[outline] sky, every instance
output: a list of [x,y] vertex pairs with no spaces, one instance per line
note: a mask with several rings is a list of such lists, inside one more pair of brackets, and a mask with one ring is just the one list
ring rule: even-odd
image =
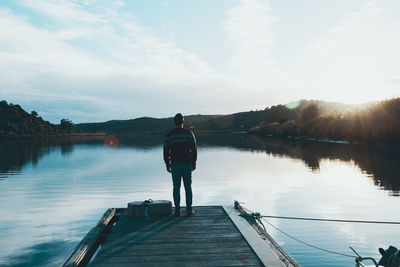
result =
[[20,105],[28,112],[35,110],[46,120],[57,123],[64,117],[76,123],[136,118],[141,116],[170,117],[179,112],[185,114],[227,114],[241,111],[263,109],[269,106],[288,103],[300,99],[316,99],[348,103],[361,103],[400,97],[400,1],[396,0],[207,0],[196,1],[174,0],[132,0],[128,1],[66,0],[31,1],[27,0],[1,0],[0,5],[0,100]]

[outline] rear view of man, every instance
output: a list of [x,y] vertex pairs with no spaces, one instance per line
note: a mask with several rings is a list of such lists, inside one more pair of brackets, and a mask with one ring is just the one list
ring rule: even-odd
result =
[[164,159],[168,173],[171,171],[173,183],[173,194],[175,209],[175,216],[178,217],[181,215],[180,210],[180,192],[181,182],[183,179],[186,195],[186,206],[187,216],[191,216],[195,214],[192,208],[192,190],[191,185],[192,181],[191,177],[192,171],[196,169],[197,153],[197,144],[193,133],[191,130],[183,128],[184,118],[181,113],[175,114],[174,121],[176,127],[167,133],[164,145]]

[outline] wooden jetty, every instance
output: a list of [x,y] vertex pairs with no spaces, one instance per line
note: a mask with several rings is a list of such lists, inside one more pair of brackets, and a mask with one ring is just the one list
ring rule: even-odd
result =
[[91,230],[66,259],[62,265],[66,267],[77,266],[94,266],[98,267],[109,266],[123,267],[128,266],[271,266],[275,267],[294,266],[301,266],[292,258],[252,219],[246,219],[238,215],[246,213],[238,204],[230,207],[214,206],[200,206],[194,207],[196,214],[191,217],[186,217],[184,211],[181,217],[177,218],[173,216],[141,218],[135,218],[127,216],[126,209],[109,209],[95,227]]

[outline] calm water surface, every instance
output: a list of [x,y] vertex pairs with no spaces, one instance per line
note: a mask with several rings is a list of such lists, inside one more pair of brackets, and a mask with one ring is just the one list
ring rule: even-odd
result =
[[[149,199],[172,199],[172,182],[162,160],[162,138],[157,136],[133,136],[126,140],[121,140],[118,148],[107,147],[100,141],[80,141],[0,142],[0,266],[58,266],[109,207],[125,207],[129,201]],[[235,200],[241,200],[246,208],[268,215],[333,218],[342,219],[400,221],[400,171],[398,150],[363,146],[269,139],[245,135],[198,136],[199,156],[197,169],[193,174],[194,205],[230,205]],[[377,247],[400,246],[400,225],[383,225],[295,221],[271,219],[267,220],[282,230],[302,240],[327,249],[352,254],[348,247],[352,245],[362,256],[372,256],[379,259]],[[330,254],[307,247],[287,237],[265,223],[268,232],[303,266],[354,266],[354,259]]]

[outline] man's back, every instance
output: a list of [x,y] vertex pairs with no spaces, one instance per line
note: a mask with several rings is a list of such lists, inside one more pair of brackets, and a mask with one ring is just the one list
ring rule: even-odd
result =
[[176,127],[170,131],[166,134],[166,138],[164,146],[164,160],[166,164],[191,163],[195,164],[197,159],[197,147],[195,138],[191,130],[180,127]]

